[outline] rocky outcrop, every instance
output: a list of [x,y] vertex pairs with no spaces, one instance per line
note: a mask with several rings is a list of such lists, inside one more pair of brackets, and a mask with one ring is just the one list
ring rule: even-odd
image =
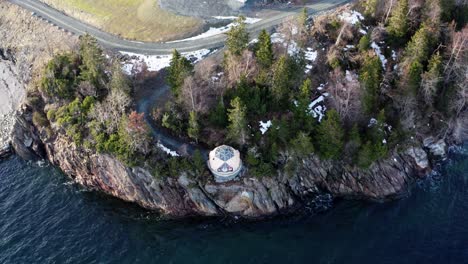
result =
[[92,153],[78,148],[65,136],[59,133],[57,137],[49,139],[44,131],[38,130],[31,125],[30,114],[26,108],[15,126],[13,145],[18,153],[25,158],[34,158],[38,156],[44,156],[84,187],[105,193],[129,202],[136,203],[145,208],[158,211],[173,217],[179,217],[193,215],[213,216],[220,215],[229,215],[253,218],[290,212],[314,201],[314,197],[327,193],[334,197],[375,200],[393,199],[406,194],[412,181],[430,171],[430,164],[426,151],[418,147],[409,148],[406,152],[396,153],[387,159],[377,162],[368,169],[363,169],[347,166],[340,162],[322,161],[315,155],[303,160],[294,173],[287,174],[281,171],[274,175],[267,175],[261,178],[250,177],[248,171],[244,172],[240,180],[224,183],[217,183],[210,179],[198,181],[187,172],[165,178],[156,178],[146,168],[129,168],[115,158],[107,154]]
[[[39,145],[35,145],[32,135],[27,136],[16,134],[16,142],[11,142],[10,134],[15,132],[15,126],[27,125],[19,123],[15,125],[15,114],[25,97],[27,85],[43,71],[43,67],[46,62],[50,60],[54,52],[67,51],[76,44],[77,38],[66,33],[50,25],[34,16],[28,11],[6,1],[0,1],[0,158],[5,157],[12,151],[9,147],[11,143],[20,154],[29,158],[35,158],[35,147],[40,153]],[[30,128],[24,128],[25,132]]]
[[8,50],[3,50],[0,45],[0,158],[6,157],[11,153],[10,144],[10,135],[12,131],[14,123],[14,109],[15,111],[24,98],[25,92],[24,86],[20,79],[13,54]]

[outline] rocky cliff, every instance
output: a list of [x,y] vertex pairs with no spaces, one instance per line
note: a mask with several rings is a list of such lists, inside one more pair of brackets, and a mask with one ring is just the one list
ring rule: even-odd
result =
[[313,201],[317,196],[326,193],[335,198],[345,198],[375,200],[385,200],[397,198],[408,193],[410,185],[418,178],[430,171],[429,152],[439,157],[445,156],[446,145],[443,141],[427,140],[427,148],[413,147],[401,153],[395,153],[387,159],[377,162],[368,169],[361,169],[344,165],[340,162],[322,161],[314,155],[304,160],[295,172],[287,174],[282,171],[260,178],[249,177],[249,171],[244,171],[240,180],[221,184],[208,180],[197,181],[187,173],[165,178],[157,178],[144,168],[129,168],[110,155],[93,153],[78,148],[66,137],[60,134],[53,138],[48,138],[45,131],[35,128],[31,123],[31,113],[26,107],[18,115],[13,138],[13,144],[18,154],[28,159],[36,157],[46,157],[77,182],[87,188],[105,193],[129,202],[134,202],[147,209],[159,211],[164,214],[174,217],[194,215],[212,216],[217,215],[231,215],[252,218],[273,215],[299,209]]

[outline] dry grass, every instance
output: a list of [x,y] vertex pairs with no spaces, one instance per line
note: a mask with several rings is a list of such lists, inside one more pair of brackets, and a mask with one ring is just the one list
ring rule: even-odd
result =
[[176,15],[161,9],[157,0],[41,0],[44,2],[74,17],[103,30],[127,39],[145,41],[166,41],[184,37],[194,33],[201,29],[203,22],[195,18]]

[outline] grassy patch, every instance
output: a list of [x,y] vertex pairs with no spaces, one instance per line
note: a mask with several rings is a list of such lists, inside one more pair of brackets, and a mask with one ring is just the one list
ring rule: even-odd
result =
[[171,13],[161,9],[157,0],[42,0],[46,3],[76,18],[109,32],[127,39],[146,41],[163,41],[180,38],[196,32],[202,25],[202,21],[191,17],[181,16]]

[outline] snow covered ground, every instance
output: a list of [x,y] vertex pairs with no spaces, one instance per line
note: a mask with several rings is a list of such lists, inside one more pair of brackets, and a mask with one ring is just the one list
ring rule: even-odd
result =
[[260,130],[261,134],[264,135],[272,125],[272,124],[271,120],[269,120],[265,122],[261,121],[259,122]]
[[[143,63],[146,64],[148,71],[158,71],[169,66],[173,55],[166,55],[162,56],[158,55],[146,55],[133,53],[129,52],[125,52],[121,51],[120,53],[132,57],[132,59],[128,61],[123,64],[123,69],[126,74],[130,75],[141,72],[143,65]],[[190,52],[183,53],[181,54],[194,63],[198,62],[208,55],[216,51],[216,50],[212,51],[208,49],[203,49],[198,51]]]
[[353,25],[354,25],[361,21],[362,20],[364,20],[364,16],[360,13],[356,11],[352,10],[351,12],[344,12],[338,16],[339,19],[343,21],[347,22]]
[[386,68],[387,60],[383,54],[382,53],[380,46],[378,46],[374,41],[373,43],[372,41],[371,46],[374,50],[376,54],[379,58],[381,60],[382,66],[384,69]]
[[160,142],[158,142],[157,145],[157,147],[167,154],[173,157],[177,157],[180,156],[177,152],[170,149],[165,146]]
[[[293,56],[297,54],[302,50],[294,40],[292,40],[288,43],[285,39],[284,35],[280,33],[273,33],[271,36],[271,42],[274,44],[282,44],[282,45],[289,50],[287,50],[289,55]],[[313,49],[309,47],[304,50],[303,49],[305,59],[307,63],[305,71],[306,74],[310,72],[310,71],[313,67],[312,63],[317,59],[318,53],[318,52],[313,50]]]

